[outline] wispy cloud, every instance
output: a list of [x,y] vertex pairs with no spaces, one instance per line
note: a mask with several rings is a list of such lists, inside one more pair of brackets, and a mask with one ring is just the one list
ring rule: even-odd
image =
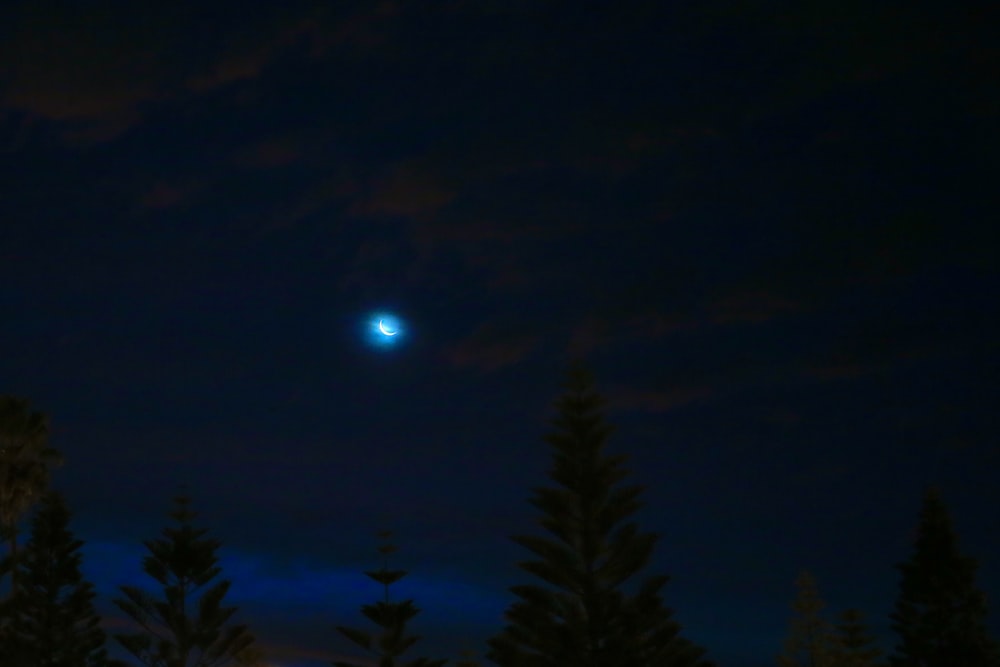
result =
[[[220,562],[225,578],[234,582],[229,597],[237,604],[251,606],[265,605],[277,609],[296,609],[300,611],[335,608],[355,610],[359,605],[368,603],[379,591],[379,587],[363,574],[368,564],[335,567],[320,565],[306,558],[291,562],[270,560],[266,555],[248,553],[224,546],[220,551]],[[118,586],[124,584],[151,587],[156,585],[142,572],[141,563],[148,552],[138,539],[134,544],[91,539],[84,546],[86,573],[101,594],[118,595]],[[472,600],[491,605],[496,594],[481,590],[474,585],[463,581],[414,573],[396,585],[397,595],[422,599],[428,608],[445,617],[456,609],[467,608]]]
[[394,3],[385,2],[349,17],[319,10],[262,12],[234,28],[228,24],[216,25],[187,16],[181,6],[144,7],[124,5],[112,11],[93,11],[83,6],[61,5],[57,8],[25,3],[10,13],[10,37],[0,44],[0,105],[56,122],[65,138],[79,144],[111,140],[142,121],[147,107],[261,78],[271,63],[299,44],[310,47],[299,57],[318,58],[333,44],[369,45],[386,41],[378,36],[382,25],[396,14]]
[[389,175],[373,184],[371,195],[360,202],[354,207],[352,212],[357,215],[384,215],[404,217],[416,217],[430,215],[436,213],[455,198],[455,191],[437,175],[415,163],[401,164],[394,168]]
[[302,157],[303,153],[302,147],[298,141],[288,136],[269,138],[258,142],[239,150],[232,156],[231,161],[236,166],[251,168],[271,168],[284,166],[292,163]]
[[662,390],[646,390],[628,387],[612,387],[607,393],[609,408],[614,411],[633,411],[657,413],[669,412],[709,397],[714,393],[708,386],[691,386],[689,387],[678,387]]
[[[226,600],[240,609],[240,621],[249,623],[267,657],[275,661],[318,660],[328,661],[345,657],[332,649],[346,649],[349,643],[336,637],[330,641],[331,651],[320,651],[301,648],[284,636],[282,626],[298,626],[296,634],[302,634],[303,627],[314,634],[330,634],[325,629],[338,624],[363,626],[365,622],[358,609],[380,597],[381,587],[364,575],[369,563],[346,566],[325,566],[303,559],[293,562],[276,562],[264,555],[247,553],[224,546],[220,551],[221,576],[233,583]],[[424,625],[447,625],[458,615],[484,624],[493,622],[504,601],[500,594],[454,578],[413,573],[394,585],[392,594],[399,599],[416,599],[422,611],[421,620]],[[141,571],[142,558],[148,553],[140,542],[128,543],[93,540],[85,543],[84,574],[94,583],[103,602],[120,595],[119,584],[135,585],[155,593],[157,584]],[[132,627],[131,621],[107,605],[105,625],[112,632]]]
[[604,314],[600,313],[589,315],[573,329],[567,348],[570,357],[585,356],[595,350],[609,346],[659,339],[678,332],[689,331],[703,325],[695,315],[683,312],[668,312],[660,310],[644,308],[636,312],[627,312]]
[[512,331],[493,323],[487,323],[479,328],[470,336],[449,347],[445,352],[446,361],[457,368],[473,369],[485,372],[493,372],[518,363],[527,358],[535,348],[538,342],[537,337],[527,333]]
[[775,292],[759,291],[737,291],[718,299],[711,304],[709,308],[713,322],[717,324],[740,324],[745,323],[754,324],[766,322],[780,315],[795,311],[797,306],[796,302]]
[[195,195],[207,186],[203,183],[191,182],[180,184],[161,180],[156,182],[145,192],[141,195],[138,204],[140,209],[153,210],[169,209],[190,202]]

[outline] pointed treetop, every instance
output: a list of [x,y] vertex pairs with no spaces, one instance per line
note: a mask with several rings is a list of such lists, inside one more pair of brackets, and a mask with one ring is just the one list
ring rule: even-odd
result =
[[882,653],[873,635],[864,620],[864,615],[860,610],[853,608],[844,611],[841,615],[839,622],[836,626],[837,631],[832,654],[833,664],[839,667],[876,667]]
[[222,606],[231,581],[216,579],[221,572],[216,552],[222,543],[207,536],[207,529],[194,527],[190,522],[195,515],[190,508],[190,498],[179,496],[170,516],[180,524],[164,528],[160,538],[144,541],[149,553],[143,560],[143,570],[162,587],[162,598],[134,586],[120,586],[123,597],[112,601],[141,627],[141,632],[114,635],[120,644],[148,667],[179,665],[194,667],[220,667],[245,655],[254,640],[245,625],[229,623],[237,608]]
[[976,584],[977,561],[973,558],[962,554],[950,517],[939,490],[932,487],[925,492],[919,518],[913,552],[908,560],[896,565],[901,575],[895,608],[891,615],[892,627],[899,639],[889,663],[894,667],[909,667],[916,664],[939,665],[961,665],[965,667],[996,667],[1000,662],[1000,650],[988,631],[987,623],[988,607],[986,597]]
[[[378,548],[384,559],[380,570],[364,572],[369,577],[384,586],[384,600],[361,607],[362,614],[372,622],[380,631],[372,632],[336,625],[338,632],[353,643],[379,659],[379,667],[441,667],[448,661],[419,658],[404,663],[399,661],[401,656],[420,639],[415,635],[407,635],[406,624],[420,612],[411,599],[390,603],[389,586],[406,575],[406,571],[393,571],[388,569],[388,553],[395,550],[395,546],[387,550],[388,543]],[[382,531],[377,534],[381,540],[388,540],[391,535],[389,531]],[[333,662],[334,667],[353,667],[351,663]]]
[[789,628],[782,653],[778,658],[778,664],[782,667],[830,667],[835,640],[832,625],[822,616],[826,605],[820,595],[816,581],[810,572],[803,570],[799,574],[795,582],[797,592],[791,607],[794,612],[789,622]]
[[669,577],[655,574],[637,582],[637,592],[631,594],[620,587],[637,577],[650,560],[657,535],[641,531],[633,517],[641,505],[642,486],[625,484],[627,456],[608,454],[605,449],[612,428],[603,416],[604,400],[596,389],[590,371],[576,363],[565,374],[564,393],[555,400],[556,414],[544,441],[551,446],[552,462],[547,474],[554,485],[534,488],[529,502],[542,512],[539,521],[545,535],[515,535],[512,539],[531,553],[532,558],[517,565],[533,577],[533,583],[515,586],[510,589],[519,599],[506,612],[507,627],[490,641],[487,659],[503,667],[520,667],[524,665],[573,665],[639,667],[664,664],[673,667],[702,667],[704,650],[682,637],[671,610],[664,606],[661,591]]
[[83,542],[75,537],[70,528],[71,512],[60,494],[51,491],[45,495],[31,522],[30,538],[17,565],[21,585],[9,608],[11,638],[0,640],[0,664],[44,665],[48,667],[106,667],[105,635],[100,626],[100,620],[93,603],[95,595],[92,584],[84,578],[81,571]]
[[170,518],[179,523],[190,523],[198,518],[198,513],[191,509],[191,496],[185,494],[174,496],[174,508],[170,512]]

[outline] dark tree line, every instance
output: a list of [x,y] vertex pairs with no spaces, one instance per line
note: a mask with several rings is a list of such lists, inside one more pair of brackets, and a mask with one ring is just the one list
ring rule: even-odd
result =
[[798,594],[792,606],[794,613],[786,646],[778,661],[779,667],[1000,667],[1000,646],[990,637],[987,627],[988,612],[985,595],[974,583],[978,565],[974,559],[961,554],[950,517],[938,491],[932,487],[926,492],[919,518],[914,548],[910,558],[896,566],[901,573],[899,591],[890,621],[897,640],[886,662],[880,660],[882,654],[858,609],[845,610],[836,626],[829,624],[821,614],[825,605],[819,595],[815,581],[808,572],[803,572],[797,581]]
[[[627,457],[605,451],[612,429],[604,418],[604,403],[588,373],[576,368],[568,374],[564,393],[557,401],[551,432],[545,438],[551,453],[550,484],[535,488],[529,500],[539,512],[540,533],[512,537],[531,557],[518,565],[531,579],[510,589],[516,599],[506,611],[504,627],[488,643],[487,659],[501,667],[713,667],[704,650],[685,637],[662,595],[668,576],[643,573],[657,543],[657,535],[640,530],[633,517],[642,504],[642,487],[628,484]],[[72,535],[66,500],[48,489],[50,469],[60,458],[48,445],[48,421],[23,399],[0,395],[0,535],[7,546],[0,560],[0,664],[4,667],[132,667],[108,657],[107,638],[94,607],[94,587],[81,575],[81,542]],[[924,499],[912,556],[897,566],[902,577],[891,625],[898,641],[885,662],[860,610],[846,609],[835,623],[827,622],[816,582],[807,571],[800,574],[788,639],[778,660],[779,667],[1000,667],[1000,651],[986,630],[987,600],[975,584],[976,561],[960,553],[947,510],[937,491],[930,489]],[[170,524],[157,539],[147,540],[143,567],[156,591],[124,585],[114,603],[133,623],[133,631],[113,634],[114,641],[146,667],[211,667],[263,665],[247,625],[233,622],[237,608],[223,604],[231,584],[223,578],[216,553],[221,544],[196,524],[189,497],[176,497]],[[392,600],[391,586],[407,574],[388,565],[394,545],[380,545],[381,567],[365,574],[382,589],[381,599],[360,608],[374,630],[335,626],[340,634],[371,657],[381,667],[442,667],[447,660],[403,657],[420,640],[407,629],[419,612],[413,600]],[[18,525],[34,506],[29,538],[22,548],[18,541]],[[479,666],[472,653],[464,653],[456,666]]]

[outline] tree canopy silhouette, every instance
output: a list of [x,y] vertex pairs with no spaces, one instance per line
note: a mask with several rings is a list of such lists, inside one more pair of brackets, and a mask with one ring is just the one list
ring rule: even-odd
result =
[[[390,600],[390,586],[407,575],[406,571],[389,569],[388,556],[396,551],[396,547],[386,541],[378,548],[382,558],[382,564],[379,570],[364,572],[368,577],[383,587],[383,599],[375,603],[362,606],[361,612],[380,629],[377,634],[340,625],[336,628],[342,635],[378,659],[378,667],[441,667],[448,661],[418,658],[405,662],[401,662],[401,656],[421,638],[415,635],[407,635],[406,624],[420,612],[411,599],[394,602]],[[355,667],[355,663],[333,662],[334,667]],[[384,540],[388,540],[390,533],[382,532],[378,535]]]
[[190,509],[190,498],[182,496],[175,499],[175,509],[169,514],[176,524],[163,530],[163,538],[143,542],[150,553],[143,560],[143,570],[162,587],[163,596],[158,598],[134,586],[120,586],[123,596],[113,602],[140,626],[141,632],[115,635],[115,639],[128,651],[148,667],[220,667],[250,654],[247,650],[254,641],[246,626],[228,624],[237,608],[221,606],[230,585],[228,580],[214,581],[221,572],[216,554],[221,542],[206,537],[207,530],[193,527],[192,522],[197,515]]
[[530,502],[543,513],[539,523],[552,537],[525,535],[512,538],[536,557],[518,565],[543,583],[512,586],[511,591],[519,598],[506,612],[507,625],[501,633],[490,640],[488,658],[502,667],[698,667],[711,664],[701,658],[705,651],[680,635],[680,627],[662,601],[661,590],[670,578],[664,575],[647,577],[632,594],[622,588],[649,563],[657,538],[654,534],[641,532],[631,517],[640,507],[641,486],[620,484],[627,474],[624,455],[608,455],[604,450],[612,429],[603,416],[604,401],[596,392],[590,374],[579,366],[569,371],[564,395],[557,400],[553,431],[544,438],[551,448],[552,464],[549,475],[555,486],[535,488]]
[[93,604],[95,593],[92,584],[84,580],[81,570],[81,540],[75,539],[69,528],[70,512],[61,495],[49,491],[33,518],[30,538],[18,563],[20,586],[10,605],[10,635],[0,648],[0,664],[36,667],[107,667],[106,639]]
[[11,575],[9,594],[14,595],[17,589],[17,571],[16,567],[18,523],[20,519],[44,493],[48,487],[51,467],[60,461],[59,453],[48,445],[49,426],[47,417],[42,413],[34,411],[27,399],[9,395],[0,395],[0,536],[9,544],[9,557],[0,569],[0,575],[6,573]]
[[879,667],[879,658],[882,653],[865,622],[863,613],[857,609],[847,609],[841,615],[836,627],[836,634],[832,654],[833,662],[836,667]]
[[901,573],[898,597],[892,617],[892,628],[900,638],[889,661],[892,667],[997,667],[1000,663],[997,645],[989,636],[986,623],[988,613],[986,597],[975,585],[977,566],[975,559],[961,554],[948,511],[938,491],[932,487],[926,492],[920,514],[914,550],[909,560],[896,565]]
[[783,667],[833,667],[832,654],[834,639],[832,625],[822,616],[826,605],[819,593],[817,583],[810,572],[802,571],[796,579],[797,594],[792,604],[793,614],[789,624],[789,631],[782,654],[778,657],[778,666]]

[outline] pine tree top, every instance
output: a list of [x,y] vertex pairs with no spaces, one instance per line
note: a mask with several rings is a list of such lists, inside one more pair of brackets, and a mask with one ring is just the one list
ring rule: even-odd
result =
[[105,637],[92,601],[95,596],[93,586],[82,576],[82,541],[75,538],[69,527],[71,514],[62,495],[50,491],[44,497],[31,522],[30,537],[17,564],[20,585],[10,604],[11,618],[11,645],[30,665],[48,665],[52,667],[106,667]]
[[539,522],[547,535],[516,535],[512,539],[532,553],[533,558],[518,565],[541,581],[510,588],[519,599],[506,612],[507,627],[490,641],[488,659],[504,667],[531,665],[590,667],[645,667],[649,666],[694,667],[709,664],[701,658],[705,651],[679,636],[680,628],[659,594],[669,577],[662,575],[649,576],[637,584],[638,592],[630,594],[621,589],[647,565],[658,537],[641,531],[632,517],[641,505],[642,486],[622,484],[628,473],[624,466],[627,456],[607,454],[605,447],[613,429],[604,416],[605,401],[597,391],[590,372],[577,365],[567,373],[563,394],[556,399],[551,431],[543,437],[550,446],[552,461],[548,474],[554,485],[534,488],[529,502],[541,512]]
[[876,643],[875,638],[864,621],[864,614],[858,609],[853,608],[843,611],[836,626],[837,631],[833,654],[834,660],[833,664],[837,667],[875,667],[882,652]]
[[[339,633],[356,645],[378,658],[380,667],[441,667],[448,661],[419,658],[400,663],[401,656],[420,640],[418,635],[408,635],[406,624],[420,612],[412,600],[390,602],[390,586],[407,574],[403,570],[388,570],[388,555],[396,551],[396,547],[387,542],[392,534],[387,531],[379,531],[378,536],[383,543],[378,550],[383,559],[380,570],[366,571],[366,576],[383,585],[383,600],[361,607],[362,614],[378,628],[378,633],[342,626],[335,626]],[[354,667],[350,663],[334,662],[334,667]]]
[[976,559],[961,554],[950,516],[938,490],[930,487],[925,493],[919,517],[913,552],[908,560],[896,565],[901,575],[895,608],[891,615],[893,629],[900,639],[889,662],[895,667],[907,667],[914,664],[941,665],[962,665],[966,667],[996,667],[1000,662],[1000,653],[996,644],[989,636],[986,624],[987,610],[986,596],[975,585]]
[[144,542],[150,553],[143,559],[143,570],[162,587],[162,597],[158,598],[136,586],[120,586],[124,597],[112,601],[138,624],[140,632],[114,635],[120,644],[148,667],[162,667],[175,664],[187,665],[190,658],[197,667],[217,667],[249,655],[254,639],[244,624],[229,624],[237,608],[222,605],[230,586],[228,579],[212,582],[221,572],[216,554],[220,541],[206,537],[207,530],[194,527],[191,523],[195,515],[186,496],[174,498],[174,508],[169,515],[175,524],[164,529],[160,538]]
[[826,604],[820,595],[816,580],[809,571],[803,570],[798,575],[795,582],[797,593],[791,605],[793,612],[783,652],[779,657],[779,664],[783,667],[830,667],[835,644],[832,625],[827,621],[823,614]]
[[221,570],[216,552],[221,545],[219,540],[206,537],[208,529],[196,527],[191,523],[197,515],[190,508],[190,498],[181,495],[174,499],[175,506],[169,515],[176,525],[163,528],[161,538],[143,541],[149,552],[143,560],[143,570],[163,586],[189,582],[196,586],[202,586],[217,576]]
[[902,585],[917,594],[916,586],[922,590],[918,597],[928,603],[964,594],[973,586],[978,566],[976,559],[961,554],[958,539],[947,508],[938,489],[932,486],[926,491],[920,513],[913,553],[908,561],[900,562],[895,566],[902,574]]

